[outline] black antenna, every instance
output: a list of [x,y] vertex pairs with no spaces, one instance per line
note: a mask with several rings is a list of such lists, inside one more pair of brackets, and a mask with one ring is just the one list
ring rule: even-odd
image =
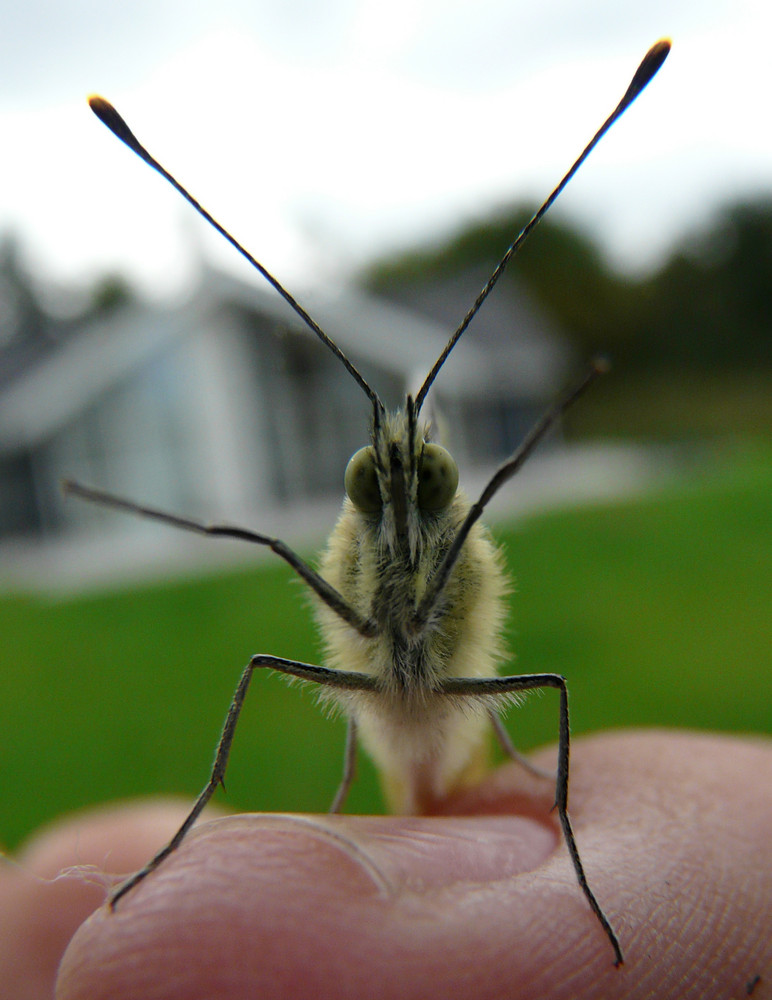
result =
[[299,317],[320,340],[341,362],[370,399],[376,409],[385,409],[378,396],[354,365],[308,313],[271,273],[230,234],[146,149],[138,140],[116,109],[105,99],[99,96],[93,96],[88,99],[91,110],[114,135],[122,141],[146,163],[171,184],[194,209],[209,223],[263,276],[284,299]]
[[507,265],[592,151],[599,141],[638,96],[659,70],[669,53],[671,45],[669,40],[663,39],[650,48],[638,68],[623,98],[596,133],[567,173],[520,233],[504,255],[472,306],[448,342],[442,353],[430,371],[415,398],[416,413],[420,410],[431,387],[443,364],[497,282]]
[[464,544],[474,524],[478,521],[487,505],[500,488],[516,474],[538,445],[566,412],[597,378],[609,371],[609,363],[604,357],[598,357],[591,364],[579,382],[565,391],[534,425],[512,455],[498,468],[488,482],[476,503],[472,505],[429,583],[413,616],[412,623],[416,631],[424,627],[437,603],[438,598],[448,581]]

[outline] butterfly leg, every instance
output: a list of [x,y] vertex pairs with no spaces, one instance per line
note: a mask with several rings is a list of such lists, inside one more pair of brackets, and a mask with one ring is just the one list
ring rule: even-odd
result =
[[495,735],[505,754],[512,760],[516,762],[535,777],[552,781],[556,778],[554,773],[541,768],[535,765],[523,754],[516,749],[498,711],[491,709],[489,715]]
[[[345,690],[375,690],[375,684],[369,676],[353,672],[339,671],[264,654],[260,654],[252,658],[243,671],[228,712],[218,744],[210,777],[186,819],[171,840],[144,866],[117,887],[110,897],[110,908],[114,909],[119,900],[153,871],[171,854],[177,849],[209,801],[219,785],[224,785],[224,777],[237,724],[254,671],[259,668],[269,668],[302,679]],[[355,731],[351,737],[353,744],[349,751],[347,742],[347,766],[342,784],[336,796],[336,803],[344,798],[353,777],[353,758],[355,751]]]
[[615,932],[588,883],[568,812],[569,756],[570,743],[568,699],[568,692],[565,678],[557,674],[535,674],[529,675],[489,678],[452,678],[445,681],[440,689],[446,694],[454,697],[473,696],[492,698],[505,698],[509,694],[548,687],[559,689],[560,696],[558,762],[555,803],[565,840],[579,884],[592,910],[595,914],[611,944],[615,955],[615,965],[620,966],[624,961],[622,950]]
[[347,723],[346,740],[344,752],[344,766],[341,781],[329,810],[332,814],[339,813],[342,809],[351,786],[356,776],[357,726],[354,718],[350,716]]

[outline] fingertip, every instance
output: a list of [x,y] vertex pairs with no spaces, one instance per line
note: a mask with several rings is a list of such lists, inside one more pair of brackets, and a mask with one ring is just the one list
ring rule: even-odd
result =
[[88,810],[56,822],[41,830],[22,847],[14,859],[7,859],[0,876],[0,995],[18,998],[52,996],[57,968],[70,939],[86,918],[104,902],[117,873],[133,870],[181,821],[184,807],[181,803],[155,802]]

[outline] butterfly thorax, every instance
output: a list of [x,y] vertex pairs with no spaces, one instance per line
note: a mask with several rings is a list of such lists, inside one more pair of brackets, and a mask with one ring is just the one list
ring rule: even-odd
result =
[[[427,486],[420,478],[423,454],[429,442],[428,426],[417,426],[408,411],[385,415],[373,434],[372,449],[379,501],[368,504],[378,509],[362,510],[348,496],[321,563],[321,573],[362,617],[375,623],[375,637],[365,638],[325,608],[319,609],[330,666],[347,670],[361,670],[378,678],[387,695],[400,702],[400,711],[408,709],[420,714],[436,688],[445,677],[493,673],[498,655],[502,613],[500,600],[506,590],[498,553],[484,528],[475,525],[427,622],[417,628],[414,613],[469,511],[469,503],[453,482],[453,498],[443,506],[426,509]],[[480,655],[463,663],[455,662],[473,634]]]

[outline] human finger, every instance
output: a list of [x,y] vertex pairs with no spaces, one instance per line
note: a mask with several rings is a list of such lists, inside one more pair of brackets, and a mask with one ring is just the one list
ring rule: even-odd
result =
[[[622,940],[627,964],[614,969],[610,945],[579,889],[553,818],[543,812],[544,792],[532,796],[520,769],[505,767],[480,786],[450,802],[443,817],[406,818],[237,816],[205,825],[187,839],[181,849],[110,912],[99,910],[74,938],[63,963],[57,996],[62,999],[139,996],[172,998],[395,997],[514,998],[682,997],[685,983],[700,996],[733,996],[760,977],[770,983],[772,869],[768,834],[769,806],[757,792],[772,776],[772,752],[768,743],[684,733],[627,733],[577,741],[572,770],[571,807],[579,847],[590,882]],[[512,815],[529,797],[533,804],[524,815]]]

